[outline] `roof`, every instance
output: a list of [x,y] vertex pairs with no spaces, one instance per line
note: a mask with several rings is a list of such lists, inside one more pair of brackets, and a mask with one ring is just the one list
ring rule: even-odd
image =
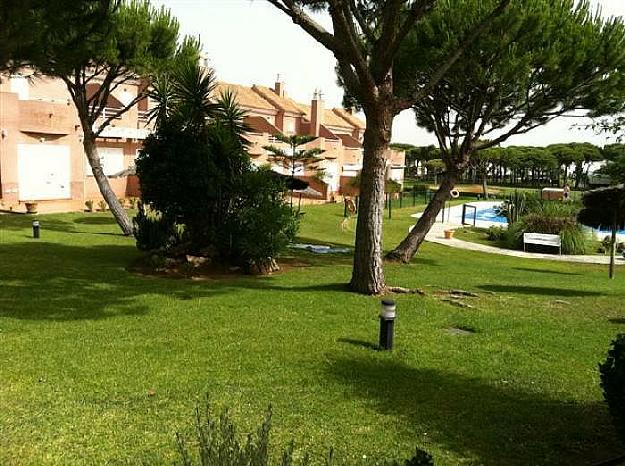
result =
[[336,135],[332,132],[324,125],[320,125],[320,130],[319,134],[320,136],[326,138],[324,139],[329,139],[338,140],[339,136]]
[[[344,119],[339,117],[332,109],[325,109],[324,114],[323,124],[327,126],[341,127],[344,128],[353,129],[353,125]],[[310,105],[308,105],[297,103],[298,106],[310,121],[311,115],[311,109]]]
[[296,102],[292,99],[286,96],[282,97],[268,87],[255,85],[250,88],[265,99],[273,104],[281,110],[286,111],[293,113],[299,114],[303,113],[301,109]]
[[341,108],[333,108],[333,112],[340,117],[345,120],[352,125],[357,127],[361,129],[365,129],[366,125],[364,121],[354,115],[346,110]]
[[252,90],[253,89],[247,86],[218,82],[215,90],[216,96],[228,90],[236,94],[236,99],[239,105],[246,107],[250,107],[258,109],[276,111],[275,106]]
[[254,132],[263,133],[267,133],[273,135],[279,134],[282,132],[280,130],[265,119],[265,118],[257,116],[246,116],[244,122],[250,126]]
[[[311,109],[310,105],[300,103],[287,96],[280,96],[270,88],[265,86],[255,85],[251,87],[221,82],[217,84],[217,94],[229,89],[236,94],[238,103],[244,107],[276,111],[282,111],[304,116],[307,120],[311,120]],[[354,128],[363,129],[366,127],[365,122],[341,108],[334,108],[332,109],[324,109],[323,124],[330,127],[335,127],[353,130]]]
[[346,134],[337,134],[337,135],[341,140],[344,146],[348,148],[361,148],[362,146],[360,142],[350,135]]

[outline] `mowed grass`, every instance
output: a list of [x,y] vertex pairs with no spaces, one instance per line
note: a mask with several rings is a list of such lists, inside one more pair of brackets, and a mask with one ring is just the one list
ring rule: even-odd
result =
[[[355,295],[344,290],[352,269],[349,255],[321,256],[297,253],[308,265],[266,278],[247,277],[207,281],[142,277],[125,270],[138,255],[133,240],[120,236],[108,214],[41,215],[42,239],[32,240],[29,217],[0,215],[0,465],[171,464],[176,457],[174,433],[191,431],[194,405],[208,393],[216,409],[228,407],[244,432],[254,429],[269,403],[274,407],[273,441],[277,446],[292,439],[319,458],[332,445],[340,458],[408,457],[417,445],[433,454],[437,465],[580,465],[611,457],[623,450],[616,439],[600,392],[597,363],[604,359],[610,340],[625,328],[625,268],[610,282],[605,268],[484,255],[426,243],[411,265],[386,265],[388,283],[425,289],[427,296],[399,295],[395,352],[379,352],[370,348],[377,342],[379,298]],[[301,240],[351,245],[355,221],[344,222],[340,204],[305,208]],[[391,248],[406,232],[415,208],[403,208],[385,222],[385,245]],[[458,287],[480,295],[468,300],[474,308],[459,308],[439,300],[435,291]],[[476,334],[459,336],[447,332],[450,327],[474,328]]]

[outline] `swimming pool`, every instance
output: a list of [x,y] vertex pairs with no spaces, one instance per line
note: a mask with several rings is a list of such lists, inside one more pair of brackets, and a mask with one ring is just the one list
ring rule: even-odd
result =
[[482,221],[498,223],[503,225],[508,223],[507,218],[504,216],[499,215],[495,206],[484,207],[480,207],[476,206],[476,210],[475,214],[470,211],[473,209],[467,209],[465,220],[467,222],[471,222],[474,215],[477,221]]
[[[480,206],[476,204],[475,220],[485,222],[491,222],[503,226],[508,224],[507,217],[498,215],[496,205],[486,206]],[[466,223],[472,223],[474,214],[472,209],[468,208],[466,213],[465,220]],[[610,233],[610,230],[600,229],[600,230],[588,228],[591,230],[597,235],[606,235]],[[625,235],[625,230],[616,231],[618,235]],[[475,204],[466,204],[470,206]]]

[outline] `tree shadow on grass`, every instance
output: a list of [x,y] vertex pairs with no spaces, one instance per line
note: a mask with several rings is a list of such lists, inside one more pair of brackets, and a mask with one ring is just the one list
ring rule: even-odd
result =
[[337,341],[341,343],[345,343],[348,344],[365,349],[372,350],[378,350],[380,349],[379,345],[368,341],[349,338],[339,338]]
[[[116,222],[114,218],[111,214],[90,214],[86,217],[85,214],[73,214],[68,214],[21,215],[4,215],[0,216],[0,230],[17,231],[26,229],[30,233],[26,236],[31,238],[30,229],[33,221],[37,220],[40,224],[42,238],[45,238],[46,232],[51,231],[63,233],[123,236],[121,230],[116,226]],[[90,228],[91,226],[95,227],[99,226],[112,227],[112,231],[102,231],[96,228]],[[87,229],[78,229],[84,225]]]
[[550,270],[534,268],[524,267],[514,267],[515,270],[534,273],[550,274],[559,275],[574,276],[578,276],[582,273]]
[[491,284],[489,285],[482,285],[477,287],[483,290],[492,292],[531,295],[549,296],[576,297],[601,296],[602,292],[565,288],[543,287],[536,286],[514,285],[497,285]]
[[390,360],[342,358],[329,360],[328,373],[346,387],[347,394],[371,404],[380,414],[403,421],[398,427],[398,435],[407,436],[409,440],[422,447],[425,439],[470,460],[470,464],[498,465],[582,465],[609,458],[620,452],[607,410],[602,403],[586,403],[552,399],[539,393],[522,391],[506,385],[433,369],[420,369]]
[[124,267],[138,254],[134,246],[116,245],[77,246],[45,242],[3,244],[0,253],[0,319],[4,317],[31,320],[51,320],[55,321],[92,320],[128,315],[142,315],[152,310],[136,299],[142,295],[160,295],[182,299],[190,299],[216,295],[227,291],[226,286],[209,286],[173,280],[140,277],[127,272]]
[[116,225],[116,221],[114,217],[110,216],[111,217],[97,216],[84,216],[86,217],[81,217],[73,220],[73,223],[77,224],[94,225]]

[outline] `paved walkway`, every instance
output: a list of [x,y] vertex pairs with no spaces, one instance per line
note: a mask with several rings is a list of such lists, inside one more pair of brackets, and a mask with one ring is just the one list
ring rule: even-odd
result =
[[[609,264],[609,256],[593,255],[565,255],[534,253],[530,253],[522,251],[504,249],[492,246],[455,239],[444,239],[444,230],[449,229],[458,229],[459,225],[448,223],[436,222],[426,237],[427,241],[457,248],[488,253],[504,255],[517,257],[568,262],[605,265]],[[618,265],[625,265],[625,258],[618,256],[615,262]]]

